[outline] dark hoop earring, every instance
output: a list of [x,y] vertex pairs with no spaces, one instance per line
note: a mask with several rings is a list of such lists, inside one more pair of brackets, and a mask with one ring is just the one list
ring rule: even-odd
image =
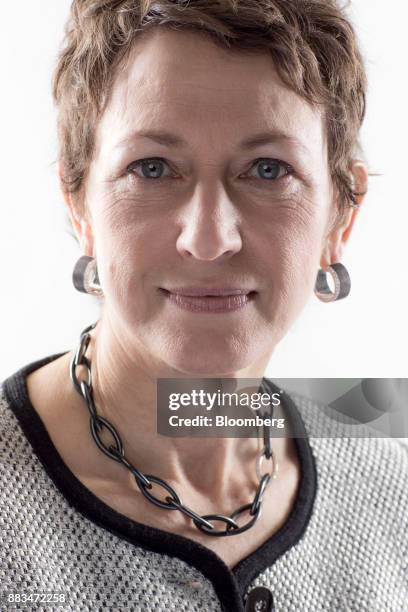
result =
[[93,257],[85,256],[80,257],[75,265],[72,278],[74,287],[79,291],[85,293],[97,296],[103,296],[103,292],[99,280],[96,261]]
[[[349,295],[351,287],[351,280],[348,272],[345,266],[340,263],[335,263],[327,268],[327,271],[320,269],[318,273],[314,290],[317,297],[322,301],[327,303],[328,302],[336,301],[344,298]],[[334,293],[330,288],[327,281],[327,273],[330,274],[334,282]]]

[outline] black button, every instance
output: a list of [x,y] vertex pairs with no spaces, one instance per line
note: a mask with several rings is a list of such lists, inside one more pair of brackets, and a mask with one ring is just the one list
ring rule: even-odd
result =
[[247,599],[245,608],[245,612],[274,612],[274,606],[272,594],[267,588],[263,587],[255,587],[249,594]]

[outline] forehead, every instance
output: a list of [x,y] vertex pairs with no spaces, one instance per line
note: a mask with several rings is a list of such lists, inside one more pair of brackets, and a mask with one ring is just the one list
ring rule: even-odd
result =
[[152,128],[165,129],[173,128],[188,140],[208,143],[215,147],[220,146],[220,140],[232,143],[242,139],[243,134],[250,135],[268,129],[284,133],[308,144],[315,144],[320,150],[324,139],[321,114],[282,82],[275,69],[271,56],[266,52],[250,53],[225,49],[217,45],[207,36],[197,32],[171,30],[167,28],[158,28],[143,34],[135,43],[125,63],[118,70],[104,114],[98,127],[98,147],[115,146],[135,130]]

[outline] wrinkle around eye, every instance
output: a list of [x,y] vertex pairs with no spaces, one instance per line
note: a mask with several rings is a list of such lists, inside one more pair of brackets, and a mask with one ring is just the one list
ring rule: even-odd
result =
[[[168,193],[185,188],[186,192],[193,190],[194,185],[191,184],[191,177],[178,173],[167,160],[163,161],[169,166],[169,175],[155,178],[142,177],[126,170],[134,163],[138,163],[147,159],[154,159],[154,155],[131,162],[104,180],[105,184],[110,186],[110,190],[118,195],[117,199],[123,199],[125,195],[127,200],[132,199],[135,203],[141,196],[145,199],[147,194],[155,201],[161,198],[163,193]],[[267,179],[250,174],[259,161],[252,159],[253,164],[243,172],[236,173],[228,186],[232,190],[236,187],[237,193],[241,192],[268,197],[268,193],[274,194],[275,199],[281,197],[292,199],[300,192],[311,195],[318,185],[313,172],[306,172],[305,168],[295,168],[290,164],[283,163],[293,171],[277,179]]]
[[276,191],[271,190],[269,193],[263,190],[259,198],[254,197],[252,201],[253,205],[265,209],[270,209],[277,213],[280,211],[284,214],[287,212],[293,212],[305,218],[311,217],[314,213],[316,207],[314,198],[312,192],[304,187],[301,183],[298,182],[293,184],[293,188],[283,189]]

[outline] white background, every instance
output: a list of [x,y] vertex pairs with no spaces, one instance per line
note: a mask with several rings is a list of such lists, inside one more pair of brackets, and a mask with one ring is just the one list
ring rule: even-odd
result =
[[[0,326],[0,381],[26,363],[45,356],[69,350],[76,345],[80,331],[98,318],[98,308],[93,299],[74,291],[71,280],[73,266],[80,254],[78,246],[67,230],[65,211],[56,176],[56,153],[55,112],[52,104],[50,83],[70,0],[43,0],[39,3],[22,0],[17,4],[3,3],[0,31],[0,50],[2,93],[0,98],[1,142],[0,274],[1,278]],[[405,191],[408,133],[406,116],[408,107],[406,61],[408,50],[406,31],[408,8],[405,0],[353,0],[351,14],[360,37],[369,75],[368,113],[363,130],[363,144],[371,170],[383,174],[370,180],[370,192],[354,228],[344,260],[352,279],[352,293],[345,301],[332,304],[321,304],[314,296],[296,324],[276,350],[265,375],[275,377],[408,377],[407,341],[408,337],[407,237],[408,213]]]

